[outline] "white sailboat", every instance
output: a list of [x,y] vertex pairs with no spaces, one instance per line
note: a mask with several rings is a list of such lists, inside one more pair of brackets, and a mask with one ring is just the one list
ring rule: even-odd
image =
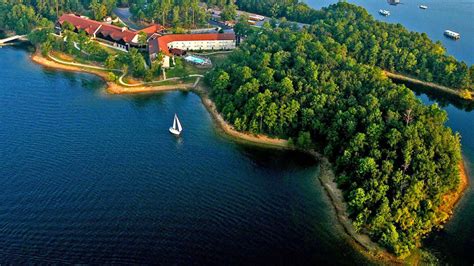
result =
[[170,133],[179,136],[183,129],[179,120],[176,114],[175,114],[173,122],[173,126],[169,128]]

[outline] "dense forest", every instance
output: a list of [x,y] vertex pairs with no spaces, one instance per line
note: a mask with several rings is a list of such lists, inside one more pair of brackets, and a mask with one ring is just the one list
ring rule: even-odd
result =
[[406,256],[428,232],[437,227],[449,216],[439,209],[444,194],[456,188],[459,181],[460,137],[445,126],[447,115],[436,105],[424,106],[408,88],[393,83],[376,67],[359,63],[351,57],[346,46],[340,44],[329,36],[322,38],[309,30],[298,31],[282,26],[278,28],[264,28],[253,34],[231,55],[228,61],[207,75],[207,80],[211,88],[211,96],[225,119],[233,124],[238,130],[290,139],[294,145],[307,149],[312,147],[322,151],[334,164],[338,184],[344,192],[355,229],[369,233],[372,238],[399,256]]
[[468,67],[466,63],[457,61],[454,57],[446,55],[446,51],[440,42],[433,43],[425,33],[410,32],[400,24],[392,24],[376,21],[364,8],[341,2],[324,9],[324,14],[320,20],[315,21],[312,32],[318,36],[327,36],[333,38],[338,42],[345,45],[349,54],[361,63],[377,66],[390,71],[408,74],[429,82],[433,81],[437,83],[456,88],[469,88],[474,91],[474,66]]
[[200,6],[199,0],[155,0],[151,1],[141,0],[129,0],[130,10],[137,20],[144,20],[149,21],[153,20],[164,25],[176,27],[196,27],[196,25],[200,25],[207,22],[208,18],[208,15],[205,9]]
[[306,4],[301,2],[298,0],[237,0],[236,3],[239,9],[260,14],[271,17],[278,18],[284,17],[292,21],[310,24],[321,17],[321,11],[313,9]]
[[[433,43],[425,33],[410,32],[399,24],[392,24],[376,21],[364,8],[344,2],[340,2],[318,11],[310,8],[296,0],[291,1],[285,0],[239,0],[237,3],[241,9],[278,17],[285,17],[293,21],[312,24],[310,31],[321,39],[330,37],[346,47],[348,54],[355,58],[358,62],[380,67],[386,70],[406,74],[430,82],[434,82],[451,87],[461,89],[474,90],[474,66],[469,67],[466,63],[457,61],[454,57],[446,55],[446,51],[440,42]],[[274,9],[280,10],[277,12],[270,12]],[[308,13],[314,14],[308,18]],[[308,8],[314,11],[309,12]]]
[[0,0],[0,29],[2,29],[14,31],[19,34],[27,34],[33,29],[37,28],[52,27],[54,21],[62,14],[66,12],[74,12],[86,15],[90,15],[95,19],[101,19],[107,15],[110,15],[112,10],[116,4],[115,0],[104,0],[100,1],[94,0],[56,0],[52,1],[46,0],[24,0],[20,1],[10,0]]

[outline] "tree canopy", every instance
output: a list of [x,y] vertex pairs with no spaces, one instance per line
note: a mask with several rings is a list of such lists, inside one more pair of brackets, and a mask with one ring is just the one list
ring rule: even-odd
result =
[[273,17],[285,17],[292,21],[311,24],[310,32],[320,38],[330,38],[345,46],[346,52],[360,63],[379,67],[386,70],[411,76],[429,82],[433,82],[453,88],[474,91],[474,66],[469,66],[464,62],[459,62],[453,57],[446,54],[446,50],[440,42],[432,42],[425,33],[410,32],[400,24],[393,24],[377,21],[363,8],[342,1],[320,10],[315,10],[296,0],[240,0],[236,2],[239,7],[247,11],[260,13]]
[[140,20],[146,20],[150,21],[153,20],[157,23],[164,25],[176,27],[196,27],[196,26],[207,22],[208,16],[205,9],[200,6],[199,0],[154,0],[150,1],[140,0],[129,0],[130,10],[135,17]]
[[89,0],[57,0],[53,1],[45,0],[24,0],[20,1],[10,0],[0,0],[0,29],[12,30],[19,34],[26,34],[38,27],[42,28],[47,27],[51,27],[53,21],[55,21],[62,14],[66,12],[71,12],[80,13],[86,15],[91,14],[94,19],[102,19],[105,15],[110,15],[113,8],[116,4],[116,0],[93,0],[92,2]]
[[357,62],[345,46],[329,36],[321,37],[313,29],[296,31],[288,27],[261,29],[249,35],[245,42],[231,54],[228,62],[216,68],[206,77],[211,89],[211,96],[220,112],[238,130],[292,139],[292,143],[306,149],[315,148],[321,150],[333,162],[339,185],[344,193],[355,228],[366,232],[374,239],[398,255],[404,256],[420,242],[421,238],[444,221],[448,215],[439,208],[444,194],[456,188],[459,181],[460,137],[445,126],[447,115],[436,105],[424,106],[407,87],[392,83],[379,68]]
[[297,0],[237,0],[236,2],[239,8],[246,11],[253,12],[271,17],[285,17],[289,20],[304,23],[311,23],[317,19],[321,17],[321,11],[313,9],[306,4],[301,2]]

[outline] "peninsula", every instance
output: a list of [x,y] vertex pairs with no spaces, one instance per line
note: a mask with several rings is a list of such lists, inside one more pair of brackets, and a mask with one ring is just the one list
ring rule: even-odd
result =
[[[441,44],[430,41],[426,35],[409,32],[401,26],[377,22],[362,8],[343,2],[316,11],[299,2],[293,3],[282,2],[278,9],[272,8],[272,1],[241,0],[237,3],[241,9],[277,18],[286,17],[297,22],[309,24],[302,28],[284,19],[267,21],[260,26],[245,13],[238,16],[235,4],[220,4],[207,1],[214,9],[193,5],[191,9],[181,9],[177,2],[171,6],[159,6],[154,10],[134,2],[131,9],[137,22],[147,25],[140,30],[131,30],[108,16],[115,5],[91,5],[89,12],[95,19],[71,13],[82,11],[67,5],[49,16],[37,7],[11,4],[13,9],[18,7],[26,10],[28,25],[23,27],[10,21],[0,21],[0,27],[22,34],[30,32],[28,37],[38,50],[32,60],[46,66],[72,71],[82,71],[98,75],[107,81],[109,92],[119,94],[154,92],[176,89],[195,91],[223,131],[236,138],[273,147],[299,149],[310,152],[323,161],[327,171],[321,179],[338,212],[338,217],[345,229],[360,244],[371,251],[373,246],[382,247],[399,258],[404,258],[421,245],[422,238],[445,223],[468,183],[461,155],[460,136],[445,125],[448,116],[438,106],[424,106],[407,87],[393,83],[388,77],[405,79],[409,76],[415,80],[472,100],[474,80],[474,68],[447,55]],[[206,28],[208,13],[220,16],[219,29]],[[1,18],[19,15],[6,8],[0,11]],[[39,15],[42,19],[34,18],[30,13]],[[233,33],[224,33],[227,26]],[[193,33],[197,29],[206,33]]]

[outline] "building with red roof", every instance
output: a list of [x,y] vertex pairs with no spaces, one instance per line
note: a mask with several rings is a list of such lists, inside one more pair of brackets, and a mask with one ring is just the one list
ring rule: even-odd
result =
[[159,36],[149,41],[149,49],[150,57],[152,60],[156,58],[158,53],[160,52],[164,55],[163,67],[169,67],[169,60],[173,55],[172,50],[193,51],[229,50],[236,48],[236,41],[235,34],[231,33],[211,33],[209,34],[174,34]]
[[162,33],[165,29],[162,25],[156,24],[138,31],[131,30],[126,27],[120,27],[103,22],[92,20],[86,17],[73,14],[64,14],[59,18],[58,23],[62,27],[66,21],[71,24],[76,32],[83,30],[91,37],[110,42],[114,45],[127,50],[131,47],[141,47],[138,36],[140,32],[144,32],[147,36],[148,39],[155,34]]
[[[183,55],[187,51],[229,50],[236,48],[236,41],[235,34],[224,33],[220,34],[216,33],[198,34],[175,34],[163,35],[165,29],[162,25],[156,24],[137,31],[129,29],[125,27],[119,27],[103,22],[92,20],[86,17],[73,14],[63,14],[58,21],[59,29],[63,28],[66,22],[71,24],[76,32],[83,30],[90,36],[95,39],[103,41],[113,46],[127,51],[132,47],[148,49],[150,62],[155,60],[161,52],[163,55],[163,67],[170,67],[170,57],[177,54]],[[140,32],[145,33],[147,37],[146,46],[139,43],[139,37]],[[172,53],[170,50],[176,51],[180,50],[184,52]]]

